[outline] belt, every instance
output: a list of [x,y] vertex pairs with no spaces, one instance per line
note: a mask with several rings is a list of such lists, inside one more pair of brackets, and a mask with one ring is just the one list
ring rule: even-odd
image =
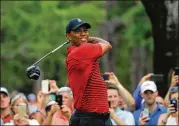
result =
[[76,116],[80,116],[81,117],[85,116],[92,117],[96,117],[103,118],[107,120],[109,118],[110,114],[109,112],[102,113],[92,112],[87,112],[79,110],[76,110],[74,114]]

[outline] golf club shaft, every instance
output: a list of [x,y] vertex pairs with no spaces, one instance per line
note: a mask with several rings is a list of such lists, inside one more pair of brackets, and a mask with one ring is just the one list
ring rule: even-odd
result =
[[53,53],[65,45],[69,43],[69,41],[68,41],[64,43],[50,52],[41,58],[32,65],[32,66],[37,64],[42,60],[49,55]]

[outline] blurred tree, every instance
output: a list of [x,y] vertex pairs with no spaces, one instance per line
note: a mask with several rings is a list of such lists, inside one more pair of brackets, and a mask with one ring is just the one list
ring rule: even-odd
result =
[[158,86],[160,95],[164,96],[168,89],[168,82],[167,80],[170,69],[174,67],[179,64],[177,64],[177,58],[176,50],[179,49],[178,27],[178,5],[179,7],[178,1],[170,0],[164,1],[166,0],[160,1],[152,1],[142,0],[142,2],[144,6],[152,24],[152,29],[154,41],[154,73],[159,73],[164,74],[165,78],[165,83],[159,83]]

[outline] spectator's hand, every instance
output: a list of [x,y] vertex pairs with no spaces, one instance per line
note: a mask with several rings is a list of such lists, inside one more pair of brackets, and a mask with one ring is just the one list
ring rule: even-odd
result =
[[144,82],[148,80],[150,80],[150,79],[153,74],[154,73],[148,73],[147,75],[143,76],[139,83],[140,85]]
[[175,107],[173,107],[173,104],[171,104],[168,106],[167,113],[168,118],[171,114],[176,112],[175,109]]
[[145,125],[149,120],[150,119],[146,116],[141,116],[139,119],[139,125]]
[[113,72],[105,72],[104,74],[110,75],[109,76],[109,80],[105,80],[106,83],[110,83],[115,85],[120,84],[120,83],[118,79]]
[[60,108],[58,104],[56,103],[57,104],[53,104],[51,107],[49,114],[52,115],[59,110],[60,110]]
[[59,89],[57,85],[55,80],[49,80],[49,83],[50,89],[49,93],[56,93]]
[[62,105],[61,108],[62,113],[69,119],[70,119],[72,112],[70,108],[68,107],[66,106],[68,105]]
[[178,83],[179,85],[179,76],[174,74],[176,73],[174,72],[173,71],[172,76],[171,85],[169,86],[173,87],[177,86]]
[[111,118],[113,119],[115,117],[115,113],[114,109],[110,108],[109,107],[110,117]]
[[45,94],[41,91],[39,91],[37,95],[37,103],[41,105],[43,102]]
[[27,118],[23,118],[19,116],[21,115],[17,114],[15,116],[14,114],[13,122],[14,120],[14,124],[15,126],[18,125],[28,125],[29,123]]

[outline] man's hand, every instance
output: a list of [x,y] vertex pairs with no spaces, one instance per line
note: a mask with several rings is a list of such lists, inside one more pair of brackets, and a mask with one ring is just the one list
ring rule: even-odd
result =
[[139,83],[140,85],[144,82],[148,80],[150,80],[150,79],[153,74],[154,73],[150,73],[146,75],[142,77],[142,78]]
[[179,76],[174,74],[176,73],[174,71],[172,74],[171,84],[170,87],[174,87],[178,85],[176,84],[179,84]]
[[16,126],[21,125],[29,125],[28,118],[23,118],[19,116],[21,115],[17,114],[15,116],[14,114],[13,122],[14,120],[14,124],[15,126],[18,125]]
[[53,104],[51,107],[49,114],[52,116],[54,115],[54,113],[58,111],[59,109],[60,111],[60,106],[56,103],[57,104]]
[[69,119],[70,119],[72,112],[70,108],[68,107],[66,106],[68,105],[62,105],[61,108],[62,113]]
[[49,93],[56,93],[59,89],[57,85],[55,80],[49,80],[49,83],[50,89]]
[[89,37],[88,39],[88,43],[92,43],[93,44],[98,43],[98,40],[94,38],[96,37]]
[[109,80],[105,80],[106,83],[114,84],[115,85],[120,84],[119,80],[118,79],[113,72],[106,72],[103,74],[107,74],[109,76]]
[[110,117],[111,118],[113,119],[116,115],[114,109],[110,108],[109,107]]
[[146,116],[143,116],[139,118],[139,125],[145,125],[149,120],[150,119]]

